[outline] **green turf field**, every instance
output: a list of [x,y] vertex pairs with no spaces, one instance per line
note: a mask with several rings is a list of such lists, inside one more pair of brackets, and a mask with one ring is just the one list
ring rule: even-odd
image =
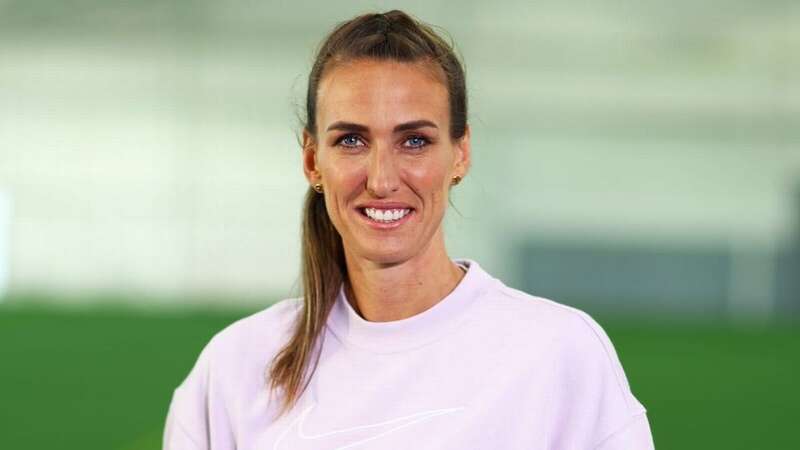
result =
[[[215,332],[247,312],[220,312],[160,313],[108,308],[71,310],[36,307],[0,306],[0,449],[29,449],[132,450],[159,449],[163,423],[171,393],[185,376],[203,345]],[[721,324],[673,323],[642,325],[640,321],[597,318],[614,341],[635,395],[647,406],[657,449],[744,449],[751,450],[800,448],[795,426],[800,420],[800,389],[796,386],[800,364],[800,327],[789,324],[767,328],[735,328]]]

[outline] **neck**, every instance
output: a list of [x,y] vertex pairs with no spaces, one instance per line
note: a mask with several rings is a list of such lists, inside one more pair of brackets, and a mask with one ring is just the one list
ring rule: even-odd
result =
[[359,258],[345,251],[348,274],[345,291],[352,306],[365,320],[376,322],[396,321],[410,317],[429,309],[453,291],[465,274],[447,255],[443,241],[416,257],[402,262],[394,263],[381,263]]

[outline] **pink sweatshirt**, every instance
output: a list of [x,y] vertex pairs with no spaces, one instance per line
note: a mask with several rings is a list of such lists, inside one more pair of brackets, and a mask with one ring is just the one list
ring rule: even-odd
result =
[[185,381],[173,392],[165,427],[163,450],[332,450],[336,449],[425,450],[646,450],[654,448],[645,408],[633,395],[615,351],[605,332],[590,316],[580,310],[510,288],[484,271],[474,260],[458,260],[468,271],[455,290],[434,306],[410,318],[389,322],[369,322],[357,315],[341,290],[327,323],[319,365],[300,401],[289,413],[275,420],[276,396],[270,402],[265,379],[269,362],[287,339],[292,320],[300,309],[302,299],[287,299],[231,325],[211,338]]

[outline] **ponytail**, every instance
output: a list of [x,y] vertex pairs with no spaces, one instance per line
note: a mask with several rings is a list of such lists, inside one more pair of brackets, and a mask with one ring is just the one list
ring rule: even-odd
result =
[[[346,268],[341,237],[332,224],[326,210],[324,196],[309,188],[304,201],[302,228],[302,278],[304,302],[301,313],[295,322],[292,336],[287,344],[274,358],[269,377],[271,391],[283,390],[283,396],[279,416],[291,409],[305,390],[318,362],[324,333],[322,333],[328,315],[335,301],[342,283],[346,275]],[[311,372],[306,375],[306,371],[316,347],[317,352]]]

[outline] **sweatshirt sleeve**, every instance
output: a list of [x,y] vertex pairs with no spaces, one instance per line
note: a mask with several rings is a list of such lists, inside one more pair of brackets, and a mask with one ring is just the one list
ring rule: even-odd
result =
[[170,408],[166,421],[163,437],[163,449],[168,450],[208,450],[205,444],[197,441],[191,432],[187,430],[185,426],[179,422],[175,414]]
[[174,390],[168,410],[163,435],[163,450],[234,450],[235,446],[222,390],[216,381],[217,375],[214,370],[214,357],[215,337],[203,349],[186,379]]
[[550,438],[551,448],[561,450],[582,448],[596,450],[652,450],[654,447],[645,408],[631,392],[628,381],[613,345],[604,330],[586,313],[575,309],[577,313],[567,324],[558,341],[561,355],[555,363],[556,386],[554,390],[553,417]]
[[654,446],[648,420],[644,412],[631,419],[631,421],[622,428],[601,442],[594,450],[653,450]]

